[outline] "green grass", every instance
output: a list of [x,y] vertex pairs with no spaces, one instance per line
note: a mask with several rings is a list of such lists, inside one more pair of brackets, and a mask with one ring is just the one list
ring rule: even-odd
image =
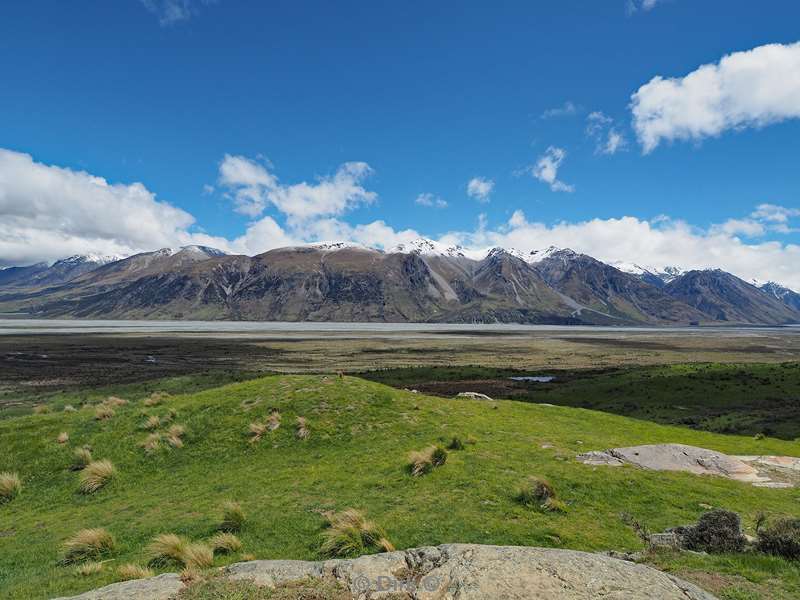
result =
[[[594,371],[539,371],[530,373],[517,370],[476,367],[428,367],[382,370],[362,374],[368,379],[401,388],[417,388],[444,395],[452,395],[467,388],[496,397],[593,409],[666,424],[675,424],[713,432],[750,435],[759,433],[790,440],[800,437],[800,362],[774,364],[741,364],[697,363],[639,367]],[[558,379],[551,383],[514,383],[509,377],[520,375],[554,375]]]
[[[452,542],[566,547],[585,550],[641,550],[641,542],[618,515],[628,513],[655,531],[697,520],[705,504],[737,511],[750,531],[758,513],[797,515],[800,490],[770,490],[717,478],[623,468],[588,467],[573,459],[585,450],[646,443],[673,442],[697,445],[729,453],[799,455],[800,443],[714,434],[581,409],[521,403],[442,399],[400,391],[355,377],[273,376],[170,398],[158,407],[146,408],[136,396],[107,421],[96,421],[92,409],[15,417],[0,421],[0,471],[18,472],[23,484],[20,495],[0,508],[0,585],[4,599],[35,599],[76,593],[113,582],[118,564],[146,562],[146,546],[157,534],[174,533],[194,543],[204,543],[218,531],[224,501],[239,501],[247,518],[238,534],[245,552],[263,559],[319,559],[326,512],[356,508],[383,530],[397,549]],[[800,575],[796,566],[776,558],[757,560],[745,555],[725,558],[692,556],[691,569],[740,571],[755,586],[791,597],[800,596]],[[101,527],[109,531],[117,542],[106,569],[83,578],[59,564],[61,544],[80,529]],[[78,493],[78,473],[70,470],[73,448],[90,444],[94,460],[110,459],[118,471],[111,483],[90,496]],[[186,426],[182,449],[166,446],[148,455],[138,444],[149,433],[141,428],[147,414],[163,415],[170,409],[176,410],[175,422]],[[566,513],[535,512],[515,501],[518,483],[531,475],[549,480],[566,506]],[[408,452],[436,444],[447,445],[455,436],[473,442],[450,454],[446,463],[422,477],[410,477],[405,466]],[[273,408],[280,410],[283,424],[256,443],[249,442],[248,424],[267,418]],[[306,440],[297,439],[293,425],[298,415],[307,418],[311,434]],[[680,572],[688,559],[679,555],[661,565]],[[240,552],[216,557],[216,566],[240,560]],[[61,430],[70,433],[70,444],[58,445],[54,440]]]

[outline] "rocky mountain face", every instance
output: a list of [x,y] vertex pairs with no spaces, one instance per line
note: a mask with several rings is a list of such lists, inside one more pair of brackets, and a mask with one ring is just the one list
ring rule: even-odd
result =
[[688,271],[663,288],[669,295],[686,303],[718,322],[766,324],[798,323],[798,312],[773,295],[730,274],[720,270]]
[[758,287],[762,290],[779,300],[788,307],[796,311],[800,311],[800,294],[792,290],[773,282],[768,282]]
[[209,319],[298,321],[516,323],[646,325],[674,325],[698,323],[782,323],[800,321],[800,309],[777,297],[773,289],[759,289],[723,272],[693,271],[657,285],[635,273],[626,272],[586,255],[554,248],[528,254],[497,248],[479,252],[420,239],[385,252],[347,243],[320,244],[276,249],[254,257],[229,255],[211,248],[195,246],[144,253],[102,264],[72,259],[14,270],[3,278],[8,269],[0,271],[0,313],[23,313],[35,317]]

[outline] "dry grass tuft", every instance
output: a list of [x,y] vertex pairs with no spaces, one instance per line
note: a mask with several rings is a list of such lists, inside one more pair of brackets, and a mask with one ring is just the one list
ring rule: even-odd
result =
[[339,513],[328,515],[329,528],[323,532],[323,540],[320,551],[325,555],[332,557],[345,557],[356,556],[373,551],[389,551],[394,549],[383,530],[373,522],[366,519],[363,513],[354,509],[347,509]]
[[144,400],[143,404],[146,406],[155,406],[162,403],[166,399],[170,396],[167,392],[153,392],[149,397]]
[[68,404],[64,406],[63,411],[66,412],[77,412],[77,410],[73,405],[69,404]]
[[249,426],[249,432],[251,436],[250,442],[253,443],[260,441],[264,434],[266,434],[268,430],[266,425],[262,423],[255,422],[251,422]]
[[92,462],[92,457],[90,449],[87,447],[82,447],[80,448],[75,448],[73,455],[73,463],[71,466],[71,470],[76,471],[83,470],[88,464]]
[[38,415],[48,413],[50,412],[50,407],[46,405],[42,404],[38,404],[33,407],[33,413]]
[[566,505],[558,499],[555,491],[551,484],[546,480],[538,477],[528,477],[518,488],[515,498],[518,502],[526,506],[536,508],[548,512],[566,512]]
[[124,581],[149,578],[154,576],[154,572],[150,569],[131,563],[120,565],[117,569],[117,573],[119,581]]
[[99,404],[95,409],[95,420],[107,420],[113,417],[115,413],[114,409],[110,406],[105,404]]
[[191,543],[184,547],[182,561],[186,568],[205,569],[213,566],[214,556],[212,548],[206,544],[202,543]]
[[66,432],[61,432],[57,437],[56,439],[57,443],[62,444],[66,444],[69,440],[69,434]]
[[146,552],[148,559],[148,564],[159,566],[164,566],[171,563],[178,564],[183,564],[183,560],[185,550],[189,543],[186,539],[175,534],[160,534],[154,538],[147,547]]
[[421,451],[413,451],[408,454],[408,468],[411,474],[416,477],[430,472],[436,467],[444,465],[447,459],[447,452],[443,447],[433,445]]
[[245,522],[245,515],[240,503],[233,501],[226,501],[222,506],[223,519],[219,527],[220,530],[226,532],[237,532],[241,530]]
[[153,432],[148,435],[139,445],[148,453],[154,452],[160,448],[161,443],[162,439],[162,435],[157,432]]
[[238,537],[231,533],[223,532],[224,533],[219,533],[210,538],[208,543],[213,552],[225,554],[239,552],[243,547],[241,542]]
[[112,535],[106,530],[102,528],[95,528],[81,530],[64,542],[63,546],[64,554],[62,560],[62,564],[70,564],[84,561],[90,559],[96,559],[113,551],[115,547],[115,541]]
[[104,562],[90,562],[81,565],[75,569],[76,576],[77,575],[86,577],[97,574],[104,570]]
[[142,426],[142,428],[149,431],[153,431],[159,428],[161,424],[161,421],[159,417],[154,415],[150,415],[145,421]]
[[169,429],[166,436],[166,440],[171,446],[175,448],[179,448],[183,447],[184,443],[182,438],[185,434],[185,428],[181,425],[172,425]]
[[17,497],[21,491],[22,487],[21,481],[17,473],[9,472],[2,472],[0,475],[0,504],[2,504],[10,501]]
[[280,427],[281,421],[281,415],[277,409],[272,409],[272,410],[267,420],[267,427],[269,431],[274,431]]
[[112,407],[120,407],[128,404],[127,400],[115,396],[111,396],[104,400],[102,404]]
[[310,432],[307,421],[305,417],[298,416],[296,423],[296,437],[299,439],[304,440],[308,438],[310,434]]
[[94,493],[104,487],[113,479],[116,474],[116,469],[111,461],[105,460],[94,461],[90,462],[81,472],[79,489],[81,493],[88,494]]
[[252,561],[256,560],[256,556],[250,553],[246,553],[241,555],[241,557],[240,557],[242,561]]

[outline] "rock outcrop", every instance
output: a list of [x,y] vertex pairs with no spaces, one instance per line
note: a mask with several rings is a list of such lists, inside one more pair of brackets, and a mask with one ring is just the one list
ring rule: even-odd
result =
[[[412,600],[530,600],[595,600],[599,598],[614,600],[716,600],[713,596],[693,585],[650,567],[621,560],[604,555],[567,550],[539,548],[453,544],[365,556],[350,560],[332,560],[320,562],[268,560],[239,563],[224,568],[222,575],[232,579],[251,581],[257,585],[269,587],[309,578],[326,578],[337,581],[350,590],[354,599],[365,600],[404,596]],[[163,575],[156,578],[119,583],[75,597],[71,600],[165,600],[174,598],[180,584],[175,575]]]

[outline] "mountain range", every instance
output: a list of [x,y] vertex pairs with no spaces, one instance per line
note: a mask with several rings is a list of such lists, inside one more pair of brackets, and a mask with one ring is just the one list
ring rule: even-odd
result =
[[0,314],[34,317],[293,321],[513,323],[636,325],[738,324],[778,325],[800,322],[800,294],[772,282],[758,287],[721,270],[683,271],[676,268],[654,268],[625,263],[607,264],[587,255],[553,247],[528,253],[500,248],[476,251],[422,239],[384,251],[347,243],[324,243],[275,249],[256,256],[230,255],[210,247],[192,246],[137,254],[129,257],[75,256],[54,263],[0,269]]

